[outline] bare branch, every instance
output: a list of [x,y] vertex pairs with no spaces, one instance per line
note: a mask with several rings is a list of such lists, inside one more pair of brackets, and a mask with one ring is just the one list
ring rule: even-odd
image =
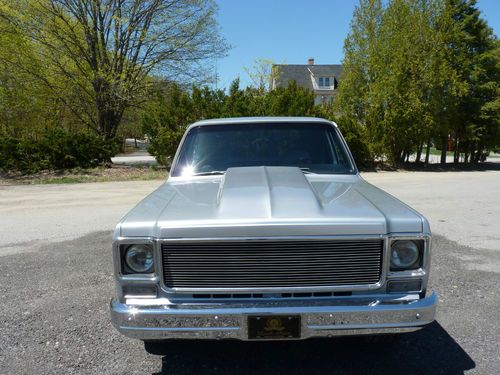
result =
[[[31,0],[24,15],[15,21],[26,30],[32,41],[40,47],[40,52],[51,64],[53,70],[83,94],[81,99],[87,101],[86,108],[93,108],[92,122],[100,133],[107,137],[113,136],[126,108],[141,102],[141,97],[147,90],[151,81],[147,77],[154,71],[165,76],[192,77],[203,74],[203,61],[223,55],[227,49],[225,42],[220,38],[214,16],[216,9],[215,0]],[[46,84],[51,85],[50,80],[46,79]]]

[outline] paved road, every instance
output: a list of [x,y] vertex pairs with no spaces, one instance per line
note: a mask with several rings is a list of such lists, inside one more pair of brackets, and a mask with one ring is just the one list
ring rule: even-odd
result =
[[[438,233],[465,245],[500,251],[500,171],[483,171],[479,172],[395,172],[364,173],[363,177],[370,182],[383,189],[405,202],[426,216],[430,221],[433,232]],[[500,265],[496,264],[498,270]]]
[[141,199],[160,185],[163,181],[138,181],[132,182],[73,184],[47,185],[0,186],[0,256],[11,253],[36,251],[40,245],[68,239],[76,238],[95,231],[110,231],[123,215]]
[[429,216],[435,233],[431,284],[441,297],[437,322],[425,330],[404,336],[399,346],[377,345],[364,339],[309,340],[297,343],[191,343],[169,350],[165,357],[146,354],[140,342],[121,337],[110,325],[107,304],[114,291],[109,245],[113,224],[141,198],[162,182],[146,182],[0,187],[0,374],[64,374],[68,373],[101,374],[159,373],[168,374],[240,374],[413,373],[464,373],[495,374],[500,370],[500,352],[498,348],[500,333],[500,250],[500,172],[462,172],[458,173],[381,173],[364,175],[368,180],[384,188]]

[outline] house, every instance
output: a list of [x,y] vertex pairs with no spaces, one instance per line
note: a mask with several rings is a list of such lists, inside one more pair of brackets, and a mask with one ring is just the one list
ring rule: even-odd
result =
[[320,65],[316,65],[313,58],[309,58],[307,64],[302,65],[284,64],[273,64],[272,69],[272,76],[271,89],[278,87],[286,87],[292,81],[296,81],[297,85],[307,88],[313,91],[315,95],[315,104],[319,104],[323,103],[332,102],[335,95],[342,69],[342,65],[338,64]]

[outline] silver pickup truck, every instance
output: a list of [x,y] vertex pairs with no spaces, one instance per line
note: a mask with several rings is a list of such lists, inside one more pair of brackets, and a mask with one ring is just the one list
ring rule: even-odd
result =
[[427,289],[431,250],[431,233],[428,221],[413,209],[362,179],[346,144],[335,123],[319,118],[263,117],[209,120],[194,123],[187,129],[173,161],[168,180],[131,210],[117,225],[114,234],[113,251],[117,296],[110,302],[113,325],[126,336],[150,342],[172,339],[225,339],[258,340],[299,339],[345,335],[410,332],[434,321],[437,297]]

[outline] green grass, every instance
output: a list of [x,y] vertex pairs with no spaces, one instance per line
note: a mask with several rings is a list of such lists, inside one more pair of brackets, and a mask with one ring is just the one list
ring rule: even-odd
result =
[[65,184],[86,183],[101,182],[124,181],[136,181],[159,180],[166,179],[168,172],[166,168],[150,167],[129,167],[115,166],[111,168],[102,167],[87,169],[79,169],[63,171],[47,171],[31,175],[19,175],[13,174],[0,176],[0,185],[38,184]]
[[[432,147],[430,149],[430,154],[432,155],[436,155],[440,156],[441,154],[441,150],[437,150],[436,148]],[[454,154],[454,152],[452,151],[448,151],[447,154],[447,156],[453,156]],[[423,153],[425,156],[425,150],[424,148]]]
[[[435,155],[439,156],[441,155],[441,151],[436,149],[436,148],[431,147],[430,152],[431,155]],[[500,158],[500,154],[491,152],[490,153],[488,157],[489,158]],[[454,156],[454,151],[448,151],[447,154],[447,156]],[[423,155],[425,156],[425,148],[424,151]],[[461,153],[461,156],[463,156],[463,153]]]

